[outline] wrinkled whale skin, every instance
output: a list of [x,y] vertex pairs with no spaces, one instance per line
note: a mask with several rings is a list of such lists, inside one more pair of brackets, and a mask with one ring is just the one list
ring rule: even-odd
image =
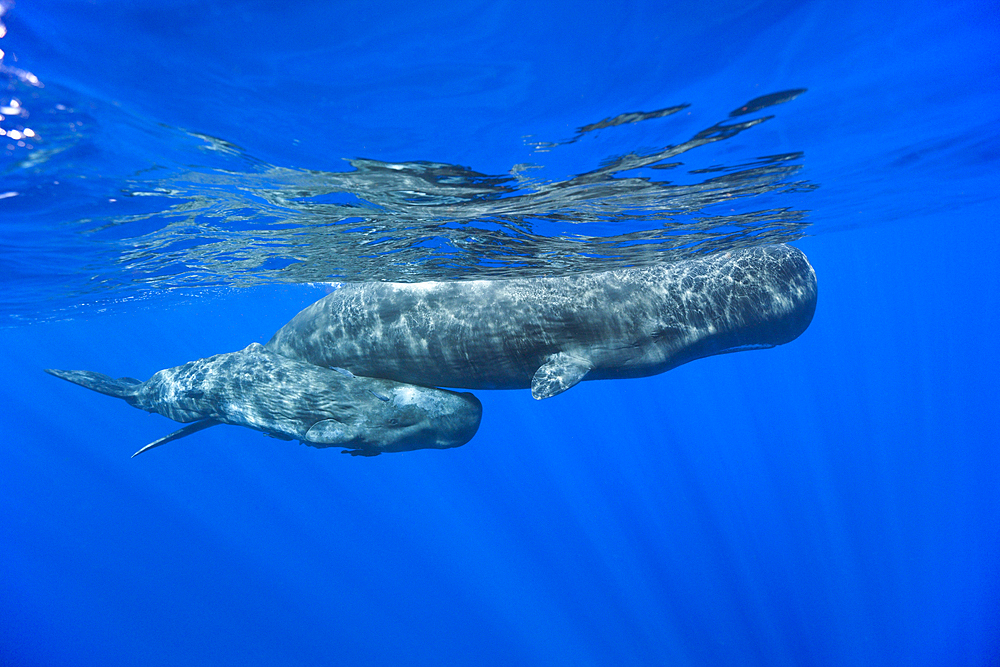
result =
[[474,389],[513,389],[530,387],[536,399],[559,394],[583,379],[635,378],[657,374],[702,357],[741,350],[772,347],[794,340],[809,326],[817,303],[817,275],[802,252],[786,244],[741,249],[660,265],[562,277],[415,283],[346,283],[302,311],[275,334],[265,347],[284,356],[324,367],[341,367],[361,375],[421,385]]
[[144,382],[128,378],[114,379],[97,372],[46,370],[46,372],[102,393],[122,398],[133,406],[183,423],[205,421],[204,426],[188,427],[174,434],[179,437],[219,422],[248,427],[282,439],[296,439],[315,447],[342,446],[364,455],[427,448],[449,448],[465,444],[475,435],[483,412],[479,400],[471,394],[403,384],[383,379],[358,377],[347,372],[318,367],[274,354],[255,342],[242,351],[212,356],[160,371]]

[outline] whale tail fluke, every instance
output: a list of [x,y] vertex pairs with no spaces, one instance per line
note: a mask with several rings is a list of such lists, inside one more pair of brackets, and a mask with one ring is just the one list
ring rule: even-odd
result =
[[142,383],[134,378],[125,378],[115,379],[100,373],[85,371],[70,371],[51,369],[43,369],[47,373],[100,393],[128,400],[136,395]]

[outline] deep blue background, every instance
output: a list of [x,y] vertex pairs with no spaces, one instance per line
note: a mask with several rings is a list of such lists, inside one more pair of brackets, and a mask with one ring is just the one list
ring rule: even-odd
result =
[[[645,380],[585,383],[554,399],[536,403],[526,392],[480,392],[486,414],[478,437],[461,449],[356,459],[221,426],[130,461],[132,450],[172,429],[172,423],[42,374],[42,367],[78,368],[139,377],[188,360],[260,342],[323,291],[307,286],[267,287],[193,299],[171,294],[57,322],[0,329],[5,359],[0,398],[0,655],[9,665],[347,664],[1000,665],[1000,421],[996,412],[1000,299],[996,232],[1000,28],[994,3],[782,3],[444,4],[286,3],[58,2],[23,0],[3,18],[10,31],[0,48],[72,102],[92,104],[87,150],[70,151],[58,168],[95,177],[75,192],[96,202],[114,194],[128,175],[153,163],[182,162],[155,123],[219,136],[270,164],[336,170],[344,157],[443,161],[501,174],[520,161],[540,162],[552,177],[585,170],[609,155],[686,138],[756,95],[807,86],[808,94],[775,110],[779,117],[717,150],[746,156],[805,150],[805,177],[823,186],[805,199],[815,235],[800,242],[819,274],[820,302],[813,325],[798,341],[778,349],[712,358]],[[560,139],[603,117],[691,102],[694,117],[649,121],[617,136],[612,130],[555,154],[533,155],[521,138]],[[3,226],[58,217],[82,200],[52,192],[45,207],[25,213],[30,187],[45,188],[52,176],[42,168],[2,176],[26,195],[0,201]],[[44,258],[45,237],[26,235],[21,248]]]

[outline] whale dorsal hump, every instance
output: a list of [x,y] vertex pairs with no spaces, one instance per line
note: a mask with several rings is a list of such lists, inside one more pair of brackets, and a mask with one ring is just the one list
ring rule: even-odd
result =
[[592,368],[591,363],[586,359],[563,352],[559,352],[548,356],[545,361],[534,374],[531,383],[531,390],[533,398],[540,400],[554,396],[563,392],[580,382]]

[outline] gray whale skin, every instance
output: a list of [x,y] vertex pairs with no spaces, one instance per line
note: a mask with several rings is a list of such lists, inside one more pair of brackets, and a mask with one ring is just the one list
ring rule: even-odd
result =
[[482,415],[481,403],[473,394],[403,384],[383,379],[357,377],[346,371],[332,370],[282,357],[254,342],[242,351],[218,355],[160,371],[144,382],[130,378],[114,379],[101,373],[45,369],[48,373],[98,392],[125,399],[130,405],[190,425],[147,445],[133,455],[220,423],[245,426],[282,439],[296,439],[315,447],[339,446],[349,448],[345,453],[368,456],[424,448],[452,448],[466,443],[476,434]]
[[633,378],[658,374],[698,358],[740,350],[773,347],[796,339],[808,326],[816,309],[817,279],[803,252],[785,244],[746,248],[668,264],[563,277],[415,283],[347,283],[299,313],[266,344],[267,350],[319,366],[345,368],[356,374],[420,385],[476,389],[531,388],[533,397],[542,399],[559,394],[585,379]]

